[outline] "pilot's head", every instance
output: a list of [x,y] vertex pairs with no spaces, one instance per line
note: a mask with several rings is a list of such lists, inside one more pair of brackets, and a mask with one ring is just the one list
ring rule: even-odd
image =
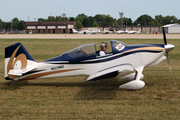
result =
[[107,47],[108,49],[108,44],[106,42],[102,42],[100,45],[100,48],[102,51],[106,51]]

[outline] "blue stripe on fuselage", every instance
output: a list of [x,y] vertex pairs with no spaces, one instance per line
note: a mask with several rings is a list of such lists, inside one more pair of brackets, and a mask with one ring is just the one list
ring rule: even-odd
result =
[[[61,61],[59,61],[59,63],[56,62],[56,63],[53,62],[53,59],[51,63],[47,63],[49,64],[88,64],[98,63],[110,61],[118,58],[126,56],[132,54],[141,52],[145,52],[158,53],[162,52],[163,51],[149,50],[140,50],[130,51],[128,50],[138,49],[136,48],[151,47],[157,47],[164,48],[164,44],[142,44],[138,45],[126,45],[126,46],[122,51],[118,51],[112,55],[109,55],[96,58],[82,60],[78,62],[72,63],[61,63]],[[125,52],[128,51],[130,52]],[[124,52],[126,53],[121,53]]]
[[[135,51],[122,54],[121,54],[114,56],[112,54],[112,57],[106,56],[109,58],[105,59],[98,60],[98,57],[96,61],[84,61],[77,63],[74,64],[85,64],[98,63],[110,61],[118,58],[126,56],[132,54],[140,52],[145,52],[158,53],[163,52],[161,51],[152,51],[142,50],[138,50],[140,51]],[[104,56],[104,58],[105,58],[105,57]]]

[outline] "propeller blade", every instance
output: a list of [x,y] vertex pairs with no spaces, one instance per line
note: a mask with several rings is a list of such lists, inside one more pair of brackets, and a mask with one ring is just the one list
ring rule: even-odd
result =
[[166,54],[167,59],[168,63],[170,72],[171,70],[170,62],[169,59],[169,55],[167,51]]
[[163,28],[163,32],[164,44],[167,45],[167,43],[165,31],[164,26]]
[[165,32],[165,28],[163,26],[162,30],[163,28],[163,35],[165,47],[166,52],[166,56],[169,67],[170,72],[171,71],[170,60],[169,61],[169,56],[168,52],[170,52],[173,48],[174,50],[175,46],[170,44],[167,44],[166,36]]

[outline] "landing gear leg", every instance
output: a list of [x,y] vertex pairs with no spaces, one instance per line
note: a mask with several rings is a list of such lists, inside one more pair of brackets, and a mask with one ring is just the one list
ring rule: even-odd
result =
[[145,84],[144,82],[140,80],[141,75],[144,67],[143,67],[136,68],[137,72],[136,73],[135,80],[133,80],[120,86],[120,88],[133,90],[137,90],[142,88],[146,85]]

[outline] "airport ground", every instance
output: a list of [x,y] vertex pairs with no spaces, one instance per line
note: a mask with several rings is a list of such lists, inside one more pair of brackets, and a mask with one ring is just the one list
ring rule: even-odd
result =
[[[163,43],[162,34],[154,35],[141,35],[136,34],[132,35],[82,35],[75,35],[67,34],[68,41],[64,39],[64,35],[53,34],[47,35],[42,34],[28,35],[24,35],[0,35],[0,37],[4,36],[7,39],[1,38],[0,40],[1,45],[0,50],[0,120],[30,120],[34,119],[43,120],[65,119],[72,120],[70,119],[89,120],[95,119],[122,120],[172,120],[180,120],[180,73],[179,75],[180,67],[180,45],[179,38],[170,38],[169,34],[167,35],[168,43],[173,44],[177,47],[169,53],[169,55],[172,71],[170,72],[166,60],[156,66],[149,68],[145,68],[143,72],[144,78],[143,80],[146,84],[146,86],[140,90],[134,91],[119,89],[119,86],[126,82],[122,80],[118,77],[100,81],[90,82],[83,82],[88,76],[80,76],[32,80],[13,83],[9,86],[4,85],[8,82],[4,78],[4,48],[17,42],[21,42],[33,58],[38,62],[46,60],[59,55],[74,48],[83,44],[94,42],[98,47],[102,40],[109,43],[109,39],[117,39],[127,44],[148,44]],[[144,39],[134,38],[136,36],[146,36]],[[91,38],[101,36],[101,39]],[[130,36],[133,38],[125,38],[125,36]],[[77,39],[70,39],[70,35],[71,37]],[[119,38],[120,36],[124,36],[124,38]],[[155,36],[160,38],[152,38]],[[62,39],[59,39],[61,35]]]
[[[36,38],[41,39],[66,39],[64,38],[69,39],[163,39],[163,35],[161,34],[91,34],[93,35],[89,34],[0,34],[0,38],[18,38],[25,39],[29,38],[34,39]],[[167,39],[180,39],[180,34],[166,34]]]

